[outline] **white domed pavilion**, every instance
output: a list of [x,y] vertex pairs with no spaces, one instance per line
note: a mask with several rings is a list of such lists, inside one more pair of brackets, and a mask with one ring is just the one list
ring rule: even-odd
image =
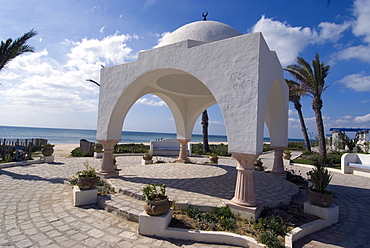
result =
[[242,34],[228,25],[214,21],[199,21],[184,25],[163,38],[159,47],[139,53],[137,61],[105,68],[101,70],[97,139],[104,146],[104,155],[101,169],[99,171],[100,176],[109,177],[119,175],[113,168],[112,157],[113,146],[121,139],[123,122],[132,105],[144,94],[153,94],[165,101],[172,113],[176,124],[177,138],[181,145],[178,162],[187,162],[186,145],[191,140],[193,128],[197,119],[204,110],[217,103],[224,117],[230,152],[237,162],[238,175],[234,197],[229,203],[230,207],[239,211],[257,212],[258,204],[255,197],[253,169],[253,164],[263,149],[264,123],[269,129],[271,146],[275,152],[273,173],[284,173],[282,154],[287,145],[288,123],[288,89],[283,76],[283,70],[275,53],[269,49],[261,33]]

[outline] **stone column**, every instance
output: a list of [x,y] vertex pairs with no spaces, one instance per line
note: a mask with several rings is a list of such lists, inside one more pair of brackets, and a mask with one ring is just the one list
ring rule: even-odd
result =
[[240,153],[232,153],[232,156],[236,159],[238,163],[236,168],[237,170],[237,178],[235,191],[233,199],[229,203],[234,204],[241,206],[245,206],[248,207],[257,206],[257,202],[255,197],[254,180],[254,162],[259,155],[244,154]]
[[283,159],[283,153],[285,149],[285,147],[273,147],[272,145],[272,147],[274,150],[274,159],[273,168],[271,172],[271,173],[281,175],[285,174]]
[[176,162],[185,163],[190,161],[187,155],[186,149],[187,145],[187,143],[191,140],[189,139],[184,139],[186,140],[180,139],[176,139],[179,141],[180,145],[180,149],[179,156],[176,160]]
[[103,158],[102,162],[101,167],[97,172],[97,176],[98,175],[103,178],[116,177],[119,175],[119,172],[114,169],[113,160],[113,153],[114,147],[118,142],[118,140],[99,140],[99,141],[103,146]]

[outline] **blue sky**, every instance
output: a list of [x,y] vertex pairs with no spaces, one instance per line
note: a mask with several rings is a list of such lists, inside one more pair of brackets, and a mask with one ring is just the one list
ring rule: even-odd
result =
[[[31,39],[29,43],[35,47],[36,52],[18,57],[0,72],[0,125],[89,129],[96,129],[99,88],[85,79],[99,80],[101,65],[108,66],[136,60],[138,51],[151,49],[158,44],[162,36],[173,31],[185,24],[202,19],[202,12],[209,12],[208,19],[223,22],[245,34],[253,32],[262,32],[271,50],[276,51],[283,67],[295,62],[295,57],[300,56],[311,62],[317,51],[325,63],[332,66],[325,83],[330,86],[323,94],[324,106],[322,110],[326,132],[333,127],[370,127],[370,0],[361,0],[349,1],[331,0],[329,6],[325,0],[278,1],[268,0],[255,1],[249,0],[186,0],[79,0],[49,1],[33,0],[16,0],[8,1],[0,0],[0,40],[18,37],[33,28],[38,32],[37,36]],[[126,118],[123,130],[140,131],[175,132],[175,126],[170,111],[160,98],[147,94],[133,106]],[[210,126],[210,134],[226,134],[222,115],[217,105],[209,108]],[[311,97],[302,98],[303,112],[309,132],[316,136],[316,130],[314,114],[311,108]],[[292,104],[289,104],[289,138],[302,138],[298,117]],[[201,133],[200,120],[192,132]]]

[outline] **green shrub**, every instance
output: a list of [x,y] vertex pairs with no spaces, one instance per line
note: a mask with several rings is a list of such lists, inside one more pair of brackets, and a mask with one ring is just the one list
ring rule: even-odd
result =
[[150,146],[149,145],[145,145],[141,143],[139,144],[132,143],[128,144],[119,144],[114,147],[114,149],[113,153],[117,154],[118,153],[147,153],[150,148]]
[[269,143],[264,143],[263,146],[263,152],[265,152],[273,150],[270,145]]
[[213,144],[209,145],[211,152],[207,153],[204,152],[202,143],[195,143],[197,144],[192,144],[192,154],[197,155],[211,155],[211,154],[219,156],[230,156],[230,154],[228,152],[228,145],[223,144],[223,143],[216,145]]
[[287,148],[288,150],[303,151],[305,150],[304,146],[304,144],[305,146],[304,141],[295,141],[293,142],[288,142],[288,146]]
[[260,235],[258,236],[257,241],[261,243],[266,245],[267,247],[276,248],[282,248],[284,247],[276,234],[271,231],[265,231]]
[[202,213],[201,213],[200,209],[195,207],[196,206],[190,205],[188,205],[184,210],[184,211],[190,218],[199,219]]
[[260,229],[264,231],[266,231],[268,230],[276,234],[276,235],[285,236],[288,231],[288,227],[284,221],[280,216],[266,216],[268,217],[258,219],[258,222],[255,223],[255,228]]
[[84,153],[82,153],[80,147],[78,147],[76,148],[71,151],[71,155],[74,157],[90,157],[90,154]]

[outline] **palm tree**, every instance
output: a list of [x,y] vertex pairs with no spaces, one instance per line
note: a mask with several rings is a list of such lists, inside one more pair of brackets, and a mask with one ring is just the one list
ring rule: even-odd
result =
[[297,57],[297,64],[292,64],[287,66],[286,71],[290,72],[293,77],[300,83],[301,87],[305,94],[313,98],[312,103],[312,108],[315,113],[316,123],[318,134],[319,148],[320,162],[326,162],[326,146],[325,139],[324,128],[321,110],[323,106],[322,95],[326,88],[325,83],[325,79],[328,74],[330,67],[323,62],[320,61],[320,57],[317,52],[315,58],[312,62],[312,66],[308,63],[301,57]]
[[19,38],[15,39],[14,41],[10,38],[5,41],[5,42],[1,41],[0,48],[0,70],[2,70],[6,65],[9,62],[13,59],[22,54],[28,52],[34,52],[34,48],[26,43],[28,39],[29,39],[36,35],[38,33],[32,29]]
[[306,126],[304,120],[302,110],[302,106],[300,102],[301,96],[305,93],[302,91],[299,83],[295,81],[286,79],[286,81],[289,87],[289,101],[291,101],[294,105],[295,109],[297,110],[298,114],[300,120],[301,128],[306,146],[306,151],[310,153],[311,153],[311,146],[308,135]]
[[203,152],[208,153],[210,152],[210,149],[208,141],[208,130],[209,120],[207,110],[204,110],[202,114],[202,120],[201,124],[202,126],[203,144]]
[[357,143],[359,139],[359,136],[356,135],[355,139],[351,139],[343,132],[339,132],[339,137],[342,142],[344,142],[344,143],[348,148],[349,152],[353,152],[354,148],[355,148]]

